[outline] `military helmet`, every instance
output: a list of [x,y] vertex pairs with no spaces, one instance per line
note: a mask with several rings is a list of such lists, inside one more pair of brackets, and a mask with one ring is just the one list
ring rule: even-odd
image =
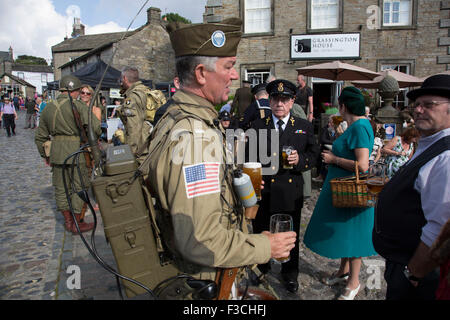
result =
[[59,91],[74,91],[80,89],[82,85],[81,81],[76,77],[72,75],[67,75],[62,77],[59,83]]

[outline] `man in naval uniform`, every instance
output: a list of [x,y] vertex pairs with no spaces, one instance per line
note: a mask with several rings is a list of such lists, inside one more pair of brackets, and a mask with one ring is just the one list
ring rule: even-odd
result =
[[[294,103],[296,88],[294,84],[286,80],[280,79],[268,83],[266,90],[270,97],[270,103],[272,114],[263,119],[259,119],[253,122],[252,128],[258,131],[262,129],[267,129],[267,142],[268,154],[280,157],[279,167],[272,170],[273,175],[264,175],[264,189],[262,193],[262,198],[258,212],[253,224],[255,233],[269,228],[270,216],[277,213],[290,214],[293,219],[293,227],[297,235],[295,248],[291,252],[290,261],[282,264],[282,276],[284,284],[287,290],[294,293],[298,290],[298,282],[299,236],[301,210],[303,206],[303,181],[302,172],[310,169],[314,164],[319,154],[319,146],[315,143],[313,127],[309,121],[292,116],[290,112]],[[281,151],[283,146],[292,146],[294,150],[288,157],[289,164],[293,165],[293,169],[283,169]],[[279,150],[271,150],[271,130],[278,130]],[[269,266],[265,264],[260,266],[261,271],[266,272]],[[274,165],[263,163],[263,167]],[[257,144],[261,146],[261,141]]]

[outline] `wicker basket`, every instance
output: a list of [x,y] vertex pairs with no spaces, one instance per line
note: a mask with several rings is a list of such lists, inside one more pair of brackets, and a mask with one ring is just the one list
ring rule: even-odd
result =
[[334,207],[341,208],[357,208],[368,207],[367,201],[373,198],[368,192],[366,183],[368,175],[364,174],[360,176],[358,168],[358,164],[355,160],[355,170],[356,176],[351,176],[335,178],[330,180],[331,189],[332,195],[332,203]]

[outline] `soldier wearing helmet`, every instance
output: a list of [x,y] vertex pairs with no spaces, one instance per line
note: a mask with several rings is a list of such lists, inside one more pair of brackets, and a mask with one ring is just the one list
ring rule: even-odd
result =
[[[55,197],[57,208],[63,214],[65,221],[65,229],[70,232],[77,233],[75,223],[71,214],[66,196],[63,180],[63,175],[64,163],[67,157],[79,150],[81,141],[80,132],[75,120],[72,108],[72,102],[74,107],[78,111],[84,131],[88,124],[88,108],[81,102],[77,100],[79,96],[82,84],[78,78],[71,75],[66,75],[60,81],[60,94],[56,100],[51,100],[43,111],[41,115],[38,129],[35,136],[35,142],[39,153],[52,168],[53,175],[52,180],[55,191]],[[81,220],[82,212],[85,208],[82,199],[68,187],[73,210],[77,219],[81,232],[90,231],[93,227],[93,223],[86,223]],[[83,155],[79,158],[83,179],[83,185],[89,186],[88,170],[85,164],[85,159]],[[66,176],[67,185],[69,186],[73,184],[78,191],[81,190],[81,181],[76,173],[73,177]],[[98,113],[94,112],[95,116],[91,118],[94,131],[98,136],[101,133],[100,124],[100,118]],[[69,164],[65,166],[73,166],[73,164]]]

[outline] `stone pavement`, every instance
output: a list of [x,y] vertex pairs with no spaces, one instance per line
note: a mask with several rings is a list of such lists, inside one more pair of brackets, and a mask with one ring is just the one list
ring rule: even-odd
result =
[[[104,270],[89,253],[79,236],[66,232],[63,226],[64,219],[56,209],[51,182],[51,173],[37,152],[34,142],[34,130],[24,129],[25,113],[20,111],[17,123],[16,136],[7,139],[5,130],[0,130],[0,183],[2,190],[0,197],[0,283],[0,300],[120,300],[114,276]],[[338,269],[339,261],[320,257],[301,245],[300,256],[299,292],[295,295],[286,292],[280,282],[276,264],[268,275],[268,279],[281,298],[287,300],[334,300],[340,293],[342,286],[328,286],[322,283],[321,279]],[[356,300],[383,300],[385,295],[385,283],[383,278],[384,260],[378,256],[363,259],[360,278],[361,283],[364,287],[357,296]],[[116,269],[111,249],[105,240],[101,216],[97,213],[98,224],[94,238],[98,253],[107,264]],[[308,199],[302,212],[301,235],[302,239],[319,193],[320,185],[315,184],[312,197]],[[150,299],[148,295],[144,294],[131,299],[136,300]],[[91,244],[91,233],[85,233],[86,240]],[[93,221],[93,216],[87,213],[86,221]],[[76,274],[81,275],[81,283],[77,282]]]

